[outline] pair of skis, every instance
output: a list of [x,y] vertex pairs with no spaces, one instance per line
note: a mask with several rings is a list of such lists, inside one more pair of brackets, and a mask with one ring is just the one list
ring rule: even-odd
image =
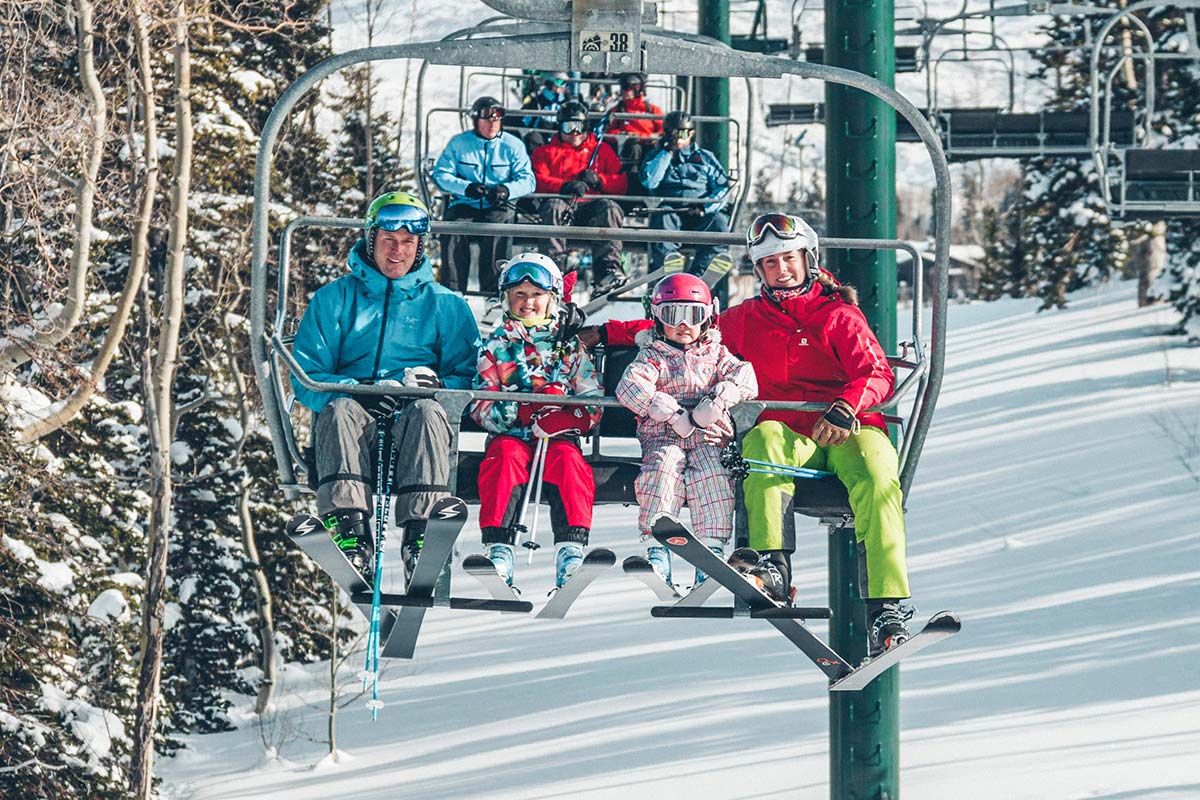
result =
[[[615,555],[611,549],[597,548],[588,552],[575,572],[565,584],[554,592],[551,598],[534,618],[540,619],[563,619],[574,602],[591,583],[615,564]],[[472,555],[463,560],[463,570],[477,579],[496,600],[510,599],[516,596],[516,591],[503,580],[490,559],[482,555]]]
[[[709,579],[704,584],[716,582],[727,589],[748,608],[750,618],[764,618],[807,656],[829,678],[829,691],[857,691],[906,657],[959,632],[961,624],[956,614],[946,611],[934,615],[923,628],[903,643],[855,668],[806,627],[802,620],[830,616],[828,609],[780,607],[761,590],[700,542],[679,521],[661,516],[653,525],[652,532],[656,540],[706,574]],[[734,608],[681,608],[677,605],[652,608],[655,617],[695,617],[734,616]]]
[[[595,296],[582,308],[585,314],[590,315],[632,289],[655,283],[666,276],[684,271],[686,260],[684,255],[677,251],[666,256],[661,267],[639,278],[623,283],[606,293]],[[732,258],[726,253],[718,253],[710,262],[700,277],[711,289],[732,270],[734,264]]]
[[[426,611],[435,605],[435,592],[437,581],[452,553],[454,545],[467,519],[467,505],[457,497],[447,497],[434,504],[426,526],[422,548],[404,593],[380,592],[380,604],[384,610],[380,617],[379,637],[384,644],[381,656],[412,659]],[[373,587],[355,570],[332,540],[320,520],[311,515],[301,514],[292,518],[287,525],[288,534],[350,597],[355,606],[370,620],[372,608]],[[449,597],[444,603],[451,609],[529,613],[533,604],[511,596],[502,599]]]

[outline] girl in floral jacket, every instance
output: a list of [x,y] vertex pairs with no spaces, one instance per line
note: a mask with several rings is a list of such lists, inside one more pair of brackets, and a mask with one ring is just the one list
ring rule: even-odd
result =
[[[515,529],[504,520],[520,502],[521,494],[529,480],[532,457],[539,439],[547,439],[543,477],[556,491],[548,492],[556,547],[557,586],[561,586],[581,563],[590,532],[595,487],[591,468],[584,460],[577,439],[598,424],[600,408],[575,405],[481,400],[472,404],[470,415],[492,435],[479,471],[480,527],[487,554],[510,586],[513,579]],[[563,294],[563,276],[553,260],[539,253],[521,253],[506,263],[500,277],[500,292],[507,308],[504,318],[484,343],[479,353],[475,390],[540,393],[548,396],[601,395],[591,358],[574,336],[565,339],[554,311]]]
[[[641,331],[635,339],[641,350],[616,387],[616,398],[639,418],[638,435],[644,463],[635,484],[643,542],[651,541],[648,531],[662,513],[677,517],[686,501],[695,535],[719,555],[731,536],[734,495],[731,479],[720,461],[721,448],[733,431],[728,411],[739,402],[756,397],[758,390],[754,369],[722,346],[719,333],[712,325],[714,314],[713,298],[705,282],[692,274],[675,274],[657,283],[650,304],[655,329]],[[670,583],[670,556],[665,547],[650,545],[646,557],[664,580]],[[701,401],[689,412],[679,401]]]

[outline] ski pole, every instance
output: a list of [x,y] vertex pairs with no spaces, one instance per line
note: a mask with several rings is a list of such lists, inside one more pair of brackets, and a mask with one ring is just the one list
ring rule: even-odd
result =
[[539,443],[542,448],[541,468],[537,476],[534,502],[533,519],[530,527],[528,564],[532,564],[533,551],[538,547],[536,540],[537,527],[540,513],[540,502],[544,480],[545,464],[548,447],[549,438],[541,439]]
[[396,463],[394,447],[388,451],[386,483],[384,479],[384,455],[387,433],[384,420],[393,420],[395,412],[386,418],[378,421],[377,452],[376,509],[377,533],[372,594],[372,605],[366,657],[367,661],[363,676],[363,687],[365,691],[368,676],[372,678],[372,699],[366,704],[372,714],[372,721],[376,720],[378,709],[384,705],[378,698],[379,649],[381,614],[381,589],[384,556],[386,545],[386,529],[389,522],[392,488]]
[[[525,489],[517,524],[513,527],[520,532],[529,530],[524,524],[531,497],[536,493],[538,501],[540,500],[541,481],[548,439],[538,439],[534,452],[532,463],[530,469],[530,477]],[[530,564],[532,560],[532,552],[540,547],[536,541],[536,529],[533,535],[523,541],[521,545],[530,550]]]
[[766,468],[759,470],[750,469],[754,472],[769,473],[773,471],[782,474],[788,474],[795,477],[814,478],[819,478],[831,476],[832,472],[788,465],[782,465],[754,459],[742,458],[746,464]]

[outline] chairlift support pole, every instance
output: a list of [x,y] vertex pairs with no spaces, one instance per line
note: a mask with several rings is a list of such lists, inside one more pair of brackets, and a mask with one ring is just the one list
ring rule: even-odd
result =
[[[894,238],[896,230],[895,207],[895,164],[896,114],[883,101],[841,85],[826,84],[827,235],[835,237]],[[834,800],[899,797],[899,671],[893,667],[858,693],[831,693],[829,711],[830,737],[830,797]],[[857,71],[892,87],[895,71],[894,0],[859,3],[825,0],[825,64]],[[854,527],[824,519],[829,524],[828,591],[833,620],[830,626],[830,646],[854,664],[866,657],[866,604],[860,596],[858,556]],[[859,304],[886,353],[896,349],[896,263],[894,251],[830,251],[825,260],[841,281],[854,285],[859,290]]]

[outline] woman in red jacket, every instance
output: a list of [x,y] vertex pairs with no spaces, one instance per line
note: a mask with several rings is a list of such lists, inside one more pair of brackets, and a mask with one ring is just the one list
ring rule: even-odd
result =
[[[761,400],[813,401],[830,404],[824,412],[766,411],[743,439],[743,456],[772,463],[832,471],[847,487],[860,553],[860,591],[867,600],[872,656],[907,639],[906,612],[898,602],[909,596],[905,551],[905,531],[896,451],[888,436],[882,415],[862,411],[883,401],[891,392],[894,377],[881,346],[858,307],[854,288],[841,285],[818,264],[818,236],[802,219],[786,214],[763,214],[753,222],[747,234],[747,250],[762,284],[761,293],[722,313],[717,320],[725,346],[755,367]],[[776,562],[790,583],[790,557],[795,548],[793,503],[794,481],[790,476],[750,473],[743,486],[751,546]],[[607,323],[600,336],[610,344],[624,344],[643,323]]]

